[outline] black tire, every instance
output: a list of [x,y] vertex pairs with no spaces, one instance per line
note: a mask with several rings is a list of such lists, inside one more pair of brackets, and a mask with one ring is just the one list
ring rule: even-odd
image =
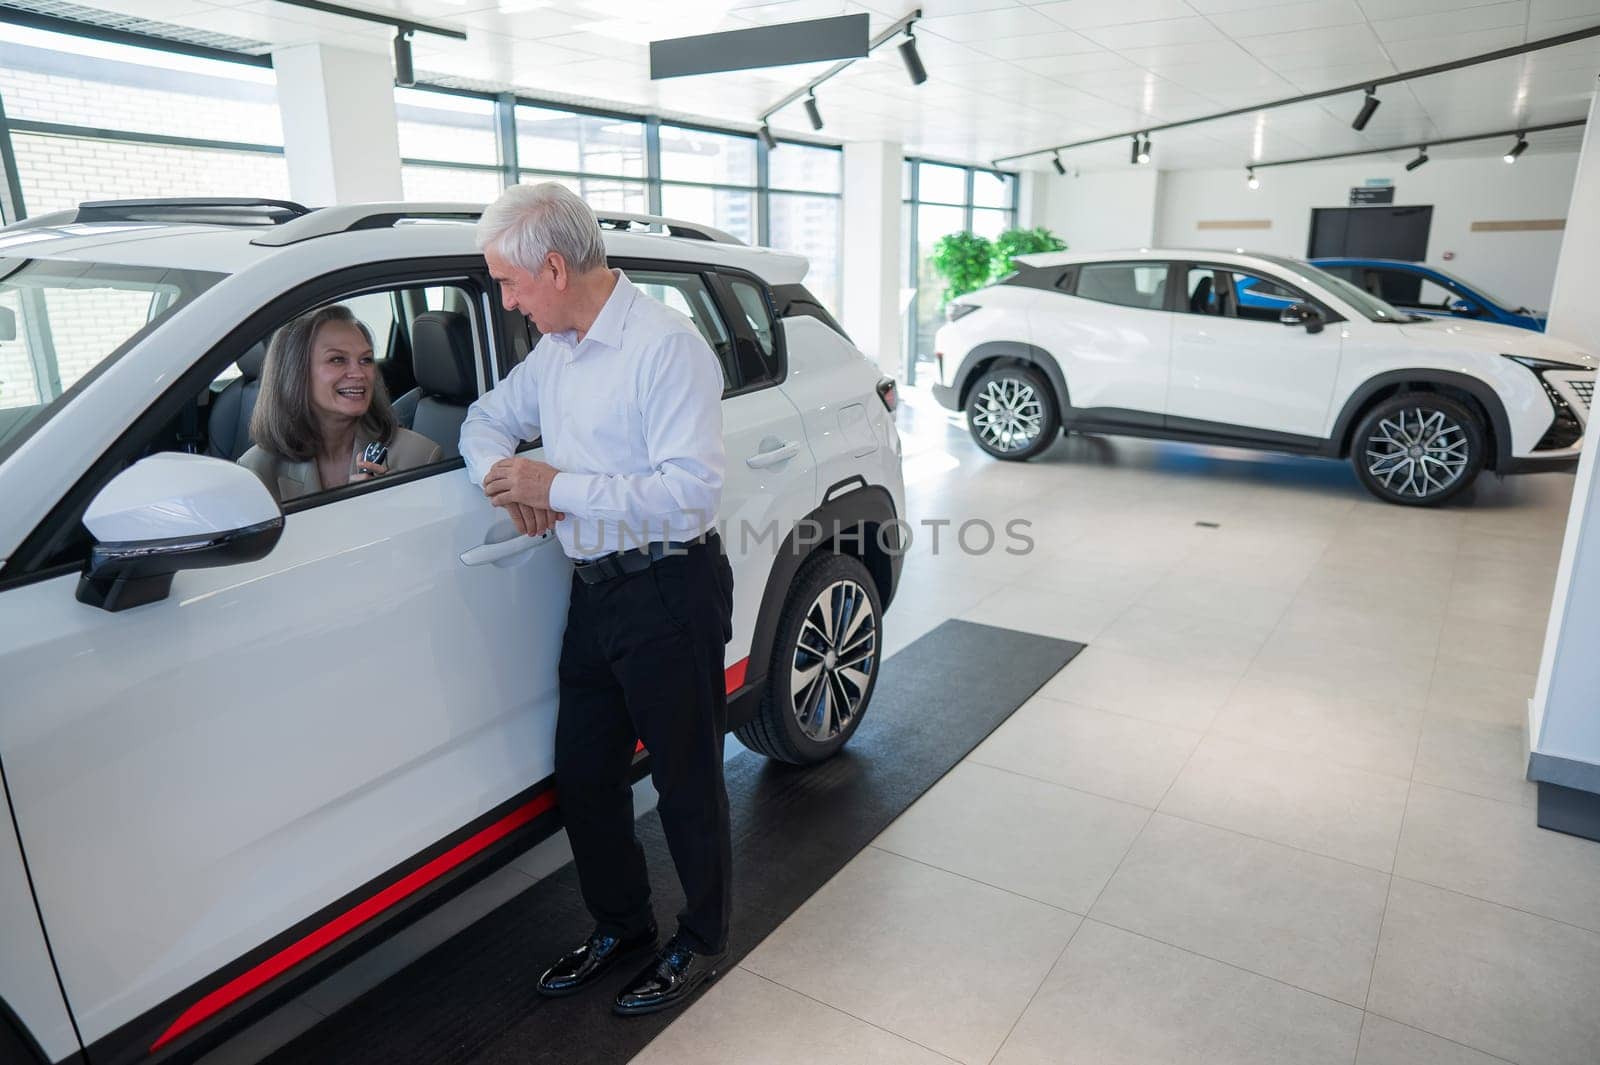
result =
[[[883,610],[878,591],[866,567],[854,557],[824,552],[806,560],[797,573],[780,617],[761,705],[753,719],[734,731],[747,748],[773,759],[792,764],[813,764],[829,758],[847,743],[868,708],[881,664]],[[821,649],[829,644],[825,629],[835,629],[861,617],[863,605],[871,610],[861,625],[872,625],[870,644],[862,627],[851,632],[844,663],[859,657],[858,669],[828,665]],[[797,668],[808,662],[815,662],[816,680],[796,693]],[[833,610],[828,618],[819,613],[825,593]],[[802,724],[803,708],[810,711],[811,729]],[[837,712],[853,705],[847,719]],[[856,678],[864,673],[864,685]]]
[[1054,443],[1060,428],[1060,415],[1057,399],[1047,378],[1036,368],[1021,363],[988,369],[970,391],[966,409],[969,431],[980,448],[993,457],[1009,461],[1027,461]]
[[1430,392],[1406,392],[1378,403],[1359,421],[1350,442],[1350,458],[1359,479],[1372,494],[1385,502],[1409,506],[1439,506],[1468,488],[1484,465],[1488,439],[1480,417],[1465,404],[1448,396]]

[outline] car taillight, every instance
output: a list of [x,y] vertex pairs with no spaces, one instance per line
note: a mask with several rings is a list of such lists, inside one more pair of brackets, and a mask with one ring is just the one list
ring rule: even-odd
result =
[[898,402],[896,381],[892,378],[884,377],[878,383],[875,390],[888,411],[892,413],[896,410]]

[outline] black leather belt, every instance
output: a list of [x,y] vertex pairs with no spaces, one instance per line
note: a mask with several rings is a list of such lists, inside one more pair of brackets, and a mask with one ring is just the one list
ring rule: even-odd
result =
[[692,541],[653,542],[643,547],[615,552],[590,560],[581,560],[574,563],[575,572],[585,584],[592,585],[612,580],[625,575],[642,572],[664,557],[683,554],[691,547],[706,542],[717,533],[713,530],[699,539]]

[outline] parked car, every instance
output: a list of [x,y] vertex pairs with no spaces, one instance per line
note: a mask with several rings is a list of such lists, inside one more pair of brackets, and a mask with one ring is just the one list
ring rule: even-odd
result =
[[[394,928],[409,909],[559,830],[552,776],[558,661],[571,569],[554,539],[521,536],[466,477],[455,447],[467,405],[529,352],[530,323],[504,309],[475,244],[466,205],[377,204],[308,209],[273,201],[150,201],[90,204],[0,230],[0,676],[0,761],[7,804],[0,817],[0,1060],[115,1062],[189,1059],[336,959]],[[815,762],[840,749],[866,713],[878,674],[883,616],[900,572],[895,536],[905,503],[891,387],[804,289],[805,259],[741,245],[715,229],[624,214],[603,219],[610,260],[639,286],[692,319],[724,364],[725,543],[737,578],[726,674],[732,728],[752,749],[789,762]],[[259,382],[263,339],[289,319],[339,301],[370,326],[383,378],[413,427],[443,447],[444,461],[277,505],[239,458]]]
[[1402,310],[1431,317],[1465,318],[1543,332],[1548,312],[1531,310],[1516,303],[1490,295],[1479,286],[1471,284],[1443,270],[1420,263],[1393,260],[1346,258],[1315,258],[1311,264],[1352,284]]
[[[1590,410],[1597,359],[1565,342],[1497,324],[1415,317],[1308,263],[1276,256],[1188,250],[1084,254],[1060,252],[1021,256],[1013,276],[952,302],[935,342],[941,380],[934,394],[947,408],[965,412],[974,441],[997,459],[1028,460],[1047,448],[1061,429],[1164,438],[1350,459],[1362,483],[1381,500],[1408,505],[1438,505],[1464,491],[1482,468],[1503,474],[1574,468]],[[1271,301],[1269,307],[1239,298],[1241,289]]]

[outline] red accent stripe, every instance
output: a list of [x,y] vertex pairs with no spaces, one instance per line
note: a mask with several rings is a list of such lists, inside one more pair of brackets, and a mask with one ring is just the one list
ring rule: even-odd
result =
[[749,661],[748,657],[725,669],[725,685],[727,693],[731,694],[744,685]]
[[556,805],[556,792],[551,788],[350,910],[199,1000],[181,1015],[149,1048],[154,1052],[374,918]]
[[[556,793],[552,788],[411,873],[194,1003],[149,1047],[152,1053],[349,934],[556,805]],[[730,695],[744,685],[749,661],[748,657],[725,669],[725,688]],[[636,752],[645,750],[641,740],[636,747]]]

